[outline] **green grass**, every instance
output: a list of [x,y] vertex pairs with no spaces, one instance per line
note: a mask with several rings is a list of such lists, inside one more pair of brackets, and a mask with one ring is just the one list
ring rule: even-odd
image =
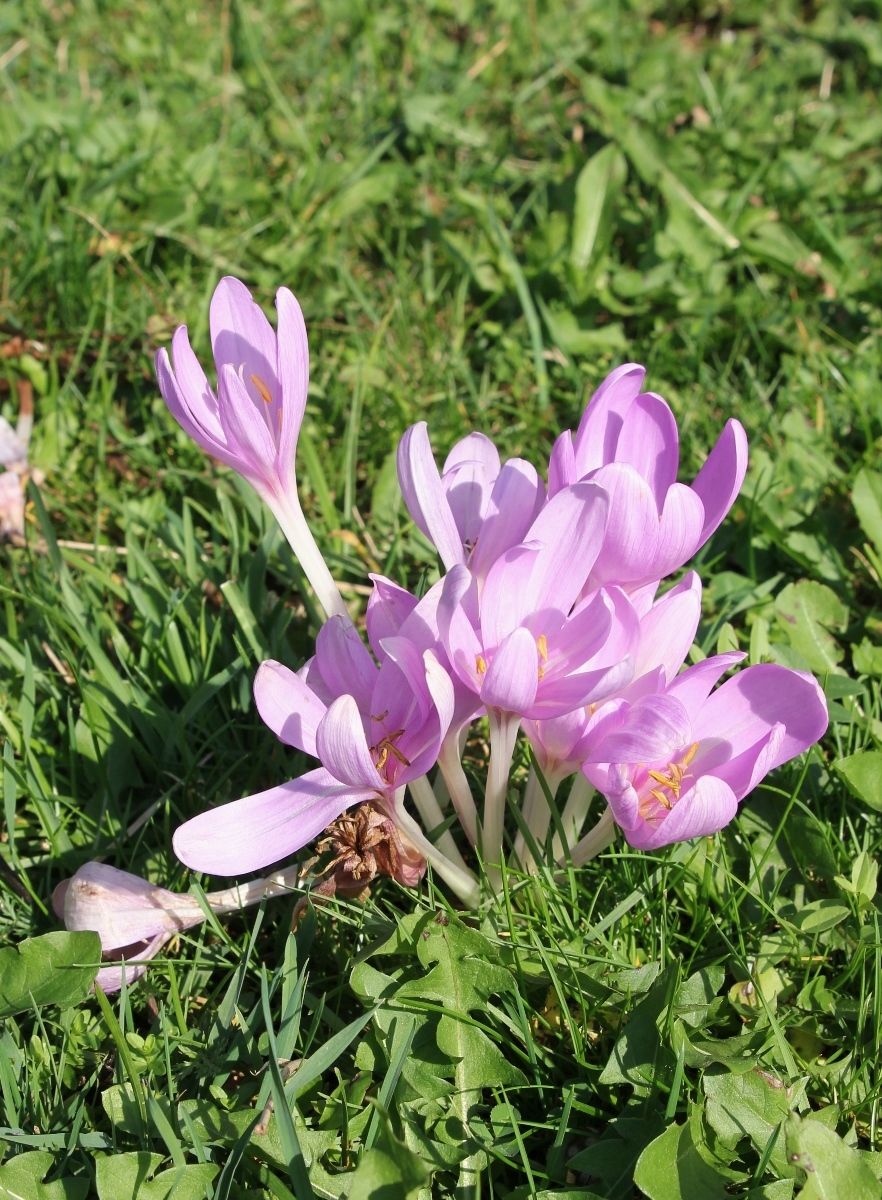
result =
[[[21,380],[33,384],[36,410],[27,545],[1,548],[0,718],[3,758],[0,926],[9,945],[53,929],[52,887],[94,856],[184,891],[191,878],[171,853],[171,830],[194,812],[295,775],[303,764],[262,726],[250,700],[255,665],[269,655],[299,666],[312,639],[295,561],[250,492],[191,445],[168,416],[152,379],[151,354],[183,320],[205,354],[208,296],[221,273],[240,274],[269,309],[279,283],[297,291],[310,327],[313,384],[298,464],[302,494],[336,577],[357,589],[376,568],[415,586],[434,565],[396,501],[393,449],[408,423],[428,419],[437,452],[474,427],[541,466],[558,430],[575,422],[591,389],[617,361],[642,360],[679,417],[685,474],[699,464],[726,416],[738,415],[752,440],[751,473],[732,515],[698,560],[706,586],[700,653],[728,647],[816,671],[831,698],[831,730],[819,749],[766,781],[723,836],[652,855],[617,846],[566,878],[508,879],[505,897],[465,925],[430,878],[417,893],[380,883],[364,906],[335,900],[289,931],[294,899],[183,935],[142,982],[108,1004],[33,1005],[0,1025],[0,1196],[365,1197],[484,1195],[708,1200],[878,1195],[882,953],[874,871],[882,840],[879,760],[852,756],[882,748],[882,400],[882,293],[878,276],[882,49],[879,3],[583,4],[436,3],[416,12],[404,3],[17,3],[0,15],[0,406],[13,419]],[[247,1132],[272,1095],[276,1114],[263,1137]],[[275,1060],[304,1060],[287,1082]]]

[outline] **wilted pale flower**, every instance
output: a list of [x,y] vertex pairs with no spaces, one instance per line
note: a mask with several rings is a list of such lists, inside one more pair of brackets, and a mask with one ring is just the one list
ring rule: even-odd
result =
[[244,284],[232,277],[224,277],[215,289],[210,306],[210,330],[217,377],[217,393],[212,388],[190,345],[186,326],[179,326],[173,337],[171,362],[165,348],[156,355],[156,370],[162,396],[179,425],[207,452],[236,470],[252,485],[276,516],[326,614],[349,615],[303,516],[296,487],[295,452],[307,399],[309,368],[307,335],[299,303],[284,286],[277,291],[278,329],[276,333]]

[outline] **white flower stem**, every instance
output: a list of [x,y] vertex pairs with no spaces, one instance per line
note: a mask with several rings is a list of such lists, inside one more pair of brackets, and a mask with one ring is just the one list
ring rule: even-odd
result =
[[558,862],[566,863],[567,856],[572,865],[577,867],[594,858],[611,844],[615,838],[616,830],[611,809],[607,807],[594,827],[574,846],[568,856],[562,855]]
[[552,852],[554,859],[558,862],[569,847],[575,844],[589,810],[594,793],[594,789],[580,770],[574,777],[569,795],[561,815],[562,838],[560,832],[555,835]]
[[418,824],[407,812],[403,805],[404,787],[395,793],[394,820],[406,837],[466,906],[472,908],[477,907],[480,899],[480,889],[477,879],[467,868],[459,866],[452,862],[428,840]]
[[299,880],[300,866],[293,866],[273,875],[252,880],[246,883],[206,894],[205,899],[214,912],[222,915],[238,911],[243,908],[280,895],[289,894],[296,889],[302,890]]
[[490,749],[484,805],[481,846],[487,876],[492,886],[498,887],[501,881],[501,868],[503,856],[503,829],[511,765],[520,719],[515,715],[490,709],[489,713]]
[[[410,792],[421,819],[429,831],[444,823],[444,815],[431,784],[426,776],[422,776],[409,782]],[[466,869],[466,865],[449,829],[443,829],[435,840],[440,850],[459,867]]]
[[266,494],[264,498],[277,520],[297,559],[304,574],[327,617],[341,616],[351,623],[351,618],[337,586],[304,517],[293,482],[290,495]]
[[448,735],[441,746],[438,759],[438,766],[457,815],[470,843],[475,846],[478,840],[477,811],[469,783],[462,765],[458,735]]
[[[524,794],[523,809],[524,821],[538,850],[542,851],[547,835],[551,814],[547,795],[535,766],[530,772]],[[514,844],[514,856],[527,871],[534,872],[537,866],[536,860],[524,834],[519,831]],[[544,776],[546,786],[553,801],[561,779],[550,770]]]

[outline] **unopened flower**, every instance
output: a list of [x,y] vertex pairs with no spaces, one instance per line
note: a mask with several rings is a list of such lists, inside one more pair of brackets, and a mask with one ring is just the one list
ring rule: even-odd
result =
[[689,560],[719,526],[739,492],[747,468],[747,439],[742,425],[732,418],[727,422],[717,442],[691,485],[678,484],[679,439],[676,421],[667,403],[658,394],[641,392],[646,368],[628,363],[612,372],[598,388],[585,410],[576,433],[564,432],[555,442],[549,465],[549,496],[579,480],[592,480],[608,491],[610,512],[604,544],[593,567],[591,585],[612,583],[631,589],[656,582]]
[[400,442],[397,456],[399,481],[404,501],[415,523],[436,548],[446,569],[465,564],[479,581],[503,552],[522,541],[544,502],[545,490],[534,467],[523,459],[511,459],[501,464],[495,445],[481,433],[473,433],[458,442],[449,453],[440,474],[433,457],[425,421],[408,428]]
[[162,396],[179,425],[206,451],[246,478],[273,511],[326,613],[348,616],[337,588],[305,522],[298,498],[295,471],[295,453],[307,398],[309,370],[308,342],[301,309],[294,295],[284,286],[277,291],[278,331],[274,330],[244,284],[232,277],[224,277],[215,289],[210,306],[210,327],[218,390],[213,390],[189,342],[186,326],[180,326],[173,335],[171,360],[164,348],[156,355],[156,370]]

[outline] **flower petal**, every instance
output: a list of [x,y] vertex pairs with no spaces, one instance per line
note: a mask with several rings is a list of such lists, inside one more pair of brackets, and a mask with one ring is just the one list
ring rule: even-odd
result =
[[316,731],[328,708],[302,678],[277,661],[267,660],[260,665],[254,681],[253,692],[256,705],[261,718],[281,741],[317,758]]
[[592,475],[592,480],[607,492],[609,499],[609,515],[602,548],[592,569],[591,578],[594,584],[609,583],[623,585],[646,581],[655,561],[659,535],[659,518],[654,498],[649,486],[631,466],[614,463],[603,467]]
[[110,951],[159,936],[166,937],[199,923],[204,919],[204,913],[194,898],[169,891],[151,884],[143,878],[104,863],[90,862],[83,865],[67,883],[64,898],[63,919],[68,930],[91,930],[99,934],[103,951]]
[[192,869],[216,875],[242,875],[265,867],[289,856],[309,842],[347,808],[369,798],[373,793],[342,785],[325,770],[320,768],[291,781],[204,812],[183,824],[174,832],[173,845],[177,857]]
[[276,480],[276,444],[263,415],[257,408],[239,373],[232,366],[224,364],[220,369],[218,392],[219,415],[229,453],[234,453],[241,459],[238,469],[252,481],[270,484]]
[[277,373],[280,384],[280,399],[281,425],[278,443],[278,467],[281,475],[292,468],[307,399],[309,379],[309,354],[307,334],[303,315],[297,299],[289,289],[282,287],[276,292],[277,326]]
[[672,680],[682,665],[694,640],[700,618],[702,587],[699,575],[690,571],[677,585],[664,594],[641,620],[638,645],[635,657],[635,678],[639,680],[647,671],[663,668],[666,685]]
[[481,688],[481,698],[488,707],[518,715],[527,712],[533,704],[537,693],[539,660],[536,642],[527,629],[520,628],[513,631],[497,648],[484,677]]
[[629,406],[616,447],[615,461],[631,465],[649,486],[655,499],[658,512],[662,511],[668,488],[676,482],[679,460],[679,440],[676,420],[667,403],[655,393],[643,393]]
[[784,730],[776,755],[768,764],[766,771],[795,757],[817,741],[826,731],[828,720],[826,700],[816,680],[810,675],[773,664],[759,664],[741,671],[725,682],[702,706],[695,718],[696,737],[724,737],[730,744],[732,758],[759,741],[775,726],[782,725]]
[[698,777],[694,786],[683,793],[670,811],[657,823],[644,822],[635,829],[625,830],[626,837],[630,844],[640,849],[656,849],[673,843],[711,835],[721,830],[736,816],[739,802],[725,781],[710,775]]
[[584,412],[574,438],[574,446],[577,478],[583,478],[590,472],[616,460],[616,450],[625,418],[640,392],[646,372],[639,364],[627,363],[617,368],[607,376],[592,396]]
[[674,753],[694,741],[692,725],[688,712],[678,700],[666,695],[657,695],[644,698],[622,710],[620,716],[621,724],[595,745],[589,761],[593,763],[633,764],[654,763],[669,759]]
[[399,482],[406,506],[415,524],[435,546],[447,570],[465,561],[463,546],[430,446],[426,422],[418,422],[407,430],[400,440],[397,455]]
[[536,471],[532,465],[521,459],[510,459],[502,467],[494,483],[486,515],[481,525],[469,562],[470,569],[479,578],[485,576],[492,564],[507,550],[523,540],[542,507],[545,497],[544,489]]
[[378,668],[354,626],[342,616],[334,616],[323,625],[316,639],[315,663],[331,694],[335,697],[346,694],[354,697],[359,709],[365,712],[370,704],[377,678]]
[[718,440],[692,484],[692,489],[701,501],[704,509],[704,516],[699,545],[704,544],[726,516],[741,488],[748,464],[748,448],[747,437],[741,422],[731,418],[726,424]]
[[659,523],[658,540],[655,557],[642,579],[647,581],[661,579],[683,565],[695,552],[701,544],[701,532],[704,515],[703,507],[692,489],[682,484],[675,483],[667,491]]
[[418,598],[404,588],[383,576],[376,574],[370,574],[373,589],[368,600],[365,616],[366,631],[371,648],[379,658],[380,652],[380,644],[383,639],[398,634],[402,624],[418,603]]
[[277,376],[277,349],[276,338],[268,319],[260,306],[254,301],[248,288],[236,278],[228,276],[221,279],[212,296],[209,312],[209,321],[213,352],[219,377],[225,364],[242,373],[250,391],[258,399],[261,391],[255,383],[255,377],[263,384],[277,405],[281,400],[281,390]]
[[382,780],[371,756],[364,730],[364,724],[356,702],[351,695],[342,695],[331,704],[317,731],[317,746],[322,763],[335,779],[349,786],[363,790],[378,790],[382,785]]

